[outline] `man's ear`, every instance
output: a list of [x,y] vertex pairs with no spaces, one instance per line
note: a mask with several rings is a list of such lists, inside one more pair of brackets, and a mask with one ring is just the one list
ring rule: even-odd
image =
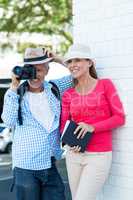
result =
[[46,75],[48,74],[49,70],[49,66],[47,66]]

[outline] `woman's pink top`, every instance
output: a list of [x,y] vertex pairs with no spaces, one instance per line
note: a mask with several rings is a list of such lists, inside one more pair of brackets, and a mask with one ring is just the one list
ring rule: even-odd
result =
[[110,79],[98,79],[97,83],[94,89],[86,95],[81,95],[74,89],[76,88],[71,88],[65,91],[62,98],[62,104],[61,125],[60,130],[62,132],[66,122],[68,119],[72,119],[74,121],[78,123],[80,122],[84,122],[93,126],[94,126],[95,130],[92,137],[91,141],[87,146],[86,151],[97,152],[111,151],[112,149],[112,129],[116,128],[124,124],[125,122],[125,116],[122,104],[119,97],[115,87],[114,86],[114,85]]

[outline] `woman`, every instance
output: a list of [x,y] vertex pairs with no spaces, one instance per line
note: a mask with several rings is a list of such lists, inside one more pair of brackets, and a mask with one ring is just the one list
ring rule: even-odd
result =
[[100,79],[98,78],[95,70],[94,63],[92,59],[89,47],[81,44],[77,44],[71,46],[66,56],[65,62],[67,67],[72,75],[74,82],[74,87],[66,90],[63,95],[62,100],[61,133],[67,120],[71,119],[79,124],[75,132],[78,138],[83,138],[88,131],[92,132],[92,136],[91,140],[88,144],[84,153],[80,153],[80,146],[69,147],[66,156],[66,162],[68,174],[69,182],[73,200],[96,200],[96,196],[99,191],[103,185],[105,181],[108,176],[111,164],[112,158],[112,129],[119,127],[125,123],[125,117],[122,104],[117,93],[116,89],[114,85],[110,79]]

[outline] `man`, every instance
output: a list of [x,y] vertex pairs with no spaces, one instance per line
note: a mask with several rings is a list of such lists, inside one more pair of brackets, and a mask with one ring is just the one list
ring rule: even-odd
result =
[[[59,137],[59,129],[60,107],[60,102],[52,92],[52,85],[48,82],[44,81],[49,69],[48,64],[54,57],[48,57],[45,51],[41,48],[28,48],[25,53],[24,64],[30,64],[35,66],[36,72],[36,79],[28,80],[28,89],[25,93],[22,100],[21,105],[21,109],[22,125],[20,125],[18,116],[19,108],[19,95],[17,94],[17,90],[20,82],[17,75],[13,74],[12,77],[12,82],[10,87],[5,96],[2,118],[4,122],[7,126],[15,129],[13,139],[12,154],[13,164],[14,182],[16,189],[16,200],[65,200],[64,191],[64,186],[61,178],[56,168],[55,164],[55,160],[60,158],[62,153],[60,148]],[[58,87],[61,93],[66,89],[71,86],[72,82],[71,77],[68,76],[58,80],[53,81]]]

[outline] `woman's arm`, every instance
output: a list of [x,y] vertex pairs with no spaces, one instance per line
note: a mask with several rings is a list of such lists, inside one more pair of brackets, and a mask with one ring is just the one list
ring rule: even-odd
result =
[[60,129],[60,131],[62,134],[66,121],[70,119],[70,108],[71,96],[69,92],[67,91],[65,92],[64,93],[62,97],[62,103],[61,107],[62,105],[61,114]]
[[65,76],[59,79],[51,80],[50,81],[50,82],[54,82],[57,86],[59,89],[61,95],[62,97],[62,95],[66,89],[67,89],[73,86],[72,76],[70,74],[69,76]]
[[105,93],[111,112],[112,116],[105,120],[92,124],[94,126],[95,132],[101,132],[111,130],[118,127],[122,125],[124,125],[125,121],[125,115],[122,103],[120,99],[116,89],[114,85],[111,80],[107,79],[103,80],[105,81],[104,85],[105,89]]
[[[69,76],[65,76],[59,79],[50,80],[50,82],[52,82],[57,85],[58,88],[60,92],[61,96],[62,96],[62,95],[66,89],[67,89],[73,86],[72,76],[70,74]],[[52,63],[53,61],[55,62],[65,66],[63,60],[63,58],[58,56],[53,52],[51,52],[47,50],[46,50],[48,57],[52,57],[53,58]]]

